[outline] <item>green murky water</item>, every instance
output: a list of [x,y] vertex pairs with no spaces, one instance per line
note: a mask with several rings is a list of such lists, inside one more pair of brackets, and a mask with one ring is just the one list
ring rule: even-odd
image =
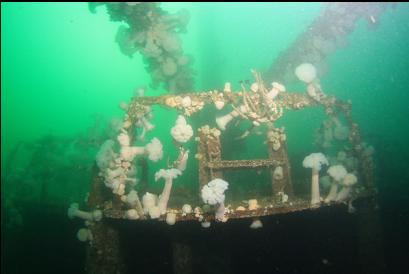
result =
[[[103,141],[116,136],[109,124],[112,118],[122,119],[123,111],[118,107],[120,102],[129,101],[138,87],[146,87],[146,96],[154,96],[167,93],[163,86],[154,88],[142,54],[137,53],[131,58],[122,54],[114,39],[120,22],[112,22],[104,7],[99,7],[97,14],[92,14],[85,3],[2,3],[1,16],[1,139],[2,211],[10,215],[25,211],[18,201],[50,204],[65,207],[72,202],[84,200],[89,189],[95,156]],[[409,131],[409,47],[409,4],[402,3],[393,8],[389,7],[383,12],[376,29],[369,31],[367,20],[360,20],[352,33],[347,36],[347,45],[327,57],[328,71],[321,79],[321,84],[326,93],[353,102],[353,118],[360,126],[364,140],[375,147],[376,179],[382,205],[391,210],[407,205],[409,173],[407,168]],[[281,51],[285,51],[323,9],[322,3],[263,4],[197,3],[162,3],[161,8],[172,13],[184,8],[191,14],[186,33],[181,34],[183,51],[194,60],[194,91],[206,91],[223,88],[225,82],[231,82],[235,90],[239,89],[239,82],[252,78],[250,69],[254,68],[262,72],[267,71]],[[307,173],[301,163],[304,156],[318,149],[314,143],[314,133],[323,118],[322,110],[304,110],[296,113],[290,112],[277,125],[286,127],[289,152],[296,180],[301,181]],[[147,140],[158,136],[164,147],[164,158],[150,167],[150,190],[159,193],[164,183],[154,183],[154,173],[177,155],[169,132],[177,116],[176,111],[155,107],[152,122],[157,127],[147,135]],[[255,133],[245,142],[222,140],[225,149],[223,156],[227,158],[262,158],[266,156],[262,138]],[[241,181],[235,192],[244,195],[257,189],[261,194],[270,187],[262,182],[270,175],[262,173],[259,181],[251,182],[258,174],[229,174],[230,178]],[[188,169],[176,187],[188,191],[197,191],[197,163],[193,157],[196,152],[196,144],[193,140],[185,146],[191,150]],[[215,126],[214,120],[219,114],[212,110],[200,116],[197,121]],[[305,86],[298,81],[286,85],[288,91],[304,92]],[[25,225],[24,216],[12,222],[11,227]],[[8,223],[10,218],[2,218],[2,240]]]

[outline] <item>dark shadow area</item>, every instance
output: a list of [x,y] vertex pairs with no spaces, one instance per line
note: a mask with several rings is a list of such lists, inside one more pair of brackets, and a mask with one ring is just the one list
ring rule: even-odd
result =
[[3,203],[2,205],[1,254],[1,273],[8,273],[12,274],[23,273],[58,273],[63,274],[84,273],[85,255],[84,243],[79,242],[76,238],[76,231],[83,226],[83,221],[67,219],[66,208],[46,206],[38,204],[25,204],[19,208],[24,220],[23,226],[10,229],[5,229],[3,221]]
[[[209,229],[203,229],[197,221],[181,223],[172,226],[152,221],[143,223],[121,222],[115,226],[119,229],[122,255],[130,273],[174,273],[173,269],[174,259],[172,255],[175,244],[182,243],[189,246],[191,261],[192,273],[363,273],[359,260],[359,244],[357,222],[359,215],[347,213],[346,206],[338,206],[309,212],[305,212],[261,218],[264,228],[256,230],[250,229],[251,219],[231,220],[226,224],[213,222]],[[76,239],[76,232],[82,226],[82,222],[68,219],[63,208],[28,205],[23,206],[24,226],[13,231],[2,229],[2,273],[86,273],[84,267],[86,258],[85,245]],[[379,210],[382,217],[385,262],[388,267],[388,273],[405,273],[408,250],[406,234],[407,218],[397,216],[398,209],[404,214],[400,207],[404,205],[405,201],[395,201],[390,207]]]

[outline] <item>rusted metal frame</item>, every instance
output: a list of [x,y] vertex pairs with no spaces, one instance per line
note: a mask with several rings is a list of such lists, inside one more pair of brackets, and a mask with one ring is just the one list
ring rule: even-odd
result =
[[275,167],[284,164],[284,161],[275,160],[267,159],[252,159],[248,160],[225,160],[211,161],[207,162],[207,166],[212,169],[226,169],[247,168],[270,167]]
[[293,196],[293,190],[291,176],[291,168],[288,156],[287,150],[286,141],[281,143],[280,148],[276,151],[274,150],[271,142],[268,142],[269,157],[271,161],[278,162],[282,162],[275,166],[281,166],[283,169],[283,178],[280,180],[275,180],[273,175],[275,170],[271,170],[272,189],[273,197],[275,197],[279,192],[283,192],[288,195]]
[[330,111],[330,115],[336,117],[336,112],[341,112],[344,116],[348,124],[350,132],[348,139],[352,146],[352,151],[360,164],[359,169],[362,176],[363,181],[366,187],[371,188],[375,188],[374,175],[374,165],[372,157],[365,157],[364,152],[362,145],[362,139],[359,127],[357,123],[353,120],[352,115],[352,104],[348,102],[344,102],[340,100],[335,100],[332,106],[336,110],[331,112]]

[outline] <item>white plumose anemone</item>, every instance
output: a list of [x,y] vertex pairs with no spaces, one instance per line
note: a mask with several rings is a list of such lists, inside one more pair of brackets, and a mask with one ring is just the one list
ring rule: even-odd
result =
[[121,147],[126,146],[130,146],[130,139],[128,134],[123,132],[118,135],[117,139]]
[[158,206],[154,206],[154,207],[149,208],[149,215],[151,219],[155,219],[159,218],[161,214],[160,210]]
[[312,64],[308,63],[303,63],[296,67],[295,71],[295,75],[296,75],[298,79],[308,84],[312,82],[316,79],[317,75],[316,69]]
[[250,226],[251,229],[258,229],[263,227],[263,225],[260,219],[256,218],[258,219],[254,219]]
[[91,231],[87,228],[82,228],[78,230],[77,234],[77,238],[78,240],[83,242],[88,241],[92,241],[93,238],[92,235]]
[[124,202],[125,202],[131,207],[137,211],[138,215],[143,215],[144,213],[144,211],[137,192],[138,191],[132,190],[126,195],[121,197],[124,197]]
[[350,173],[349,173],[347,174],[346,174],[341,183],[341,184],[343,187],[336,197],[336,201],[342,201],[346,200],[349,196],[350,191],[352,187],[353,186],[358,182],[357,178],[354,174]]
[[87,212],[79,210],[79,206],[78,203],[72,203],[69,208],[67,212],[68,217],[71,219],[75,217],[77,217],[86,221],[100,221],[102,218],[102,211],[100,210],[95,210],[91,212]]
[[163,147],[159,139],[155,138],[153,138],[150,143],[148,143],[145,147],[129,146],[122,146],[120,152],[120,153],[122,160],[128,161],[132,161],[135,157],[135,156],[140,155],[147,154],[150,160],[155,162],[163,158]]
[[259,208],[259,207],[257,199],[249,199],[248,202],[248,209],[251,210],[255,210]]
[[335,165],[330,167],[327,171],[327,172],[332,178],[333,179],[329,193],[325,201],[327,203],[335,200],[337,196],[338,186],[342,179],[346,176],[347,172],[347,171],[343,165]]
[[214,102],[215,107],[219,110],[223,109],[223,108],[225,104],[225,102],[221,100],[218,100]]
[[148,154],[148,157],[150,160],[155,162],[163,158],[163,147],[159,139],[155,138],[153,138],[150,143],[145,146],[145,149]]
[[215,216],[217,220],[222,221],[224,220],[225,207],[224,206],[225,195],[224,193],[228,188],[228,182],[218,178],[216,178],[211,181],[202,188],[201,192],[201,196],[203,200],[206,204],[213,205],[218,205],[218,207],[216,211],[216,216]]
[[312,170],[312,175],[311,196],[311,203],[312,205],[321,203],[320,202],[319,181],[319,172],[321,169],[322,165],[328,165],[328,161],[324,154],[320,153],[313,153],[304,158],[303,165],[306,168],[311,168]]
[[282,180],[284,177],[283,168],[280,166],[278,166],[274,169],[273,174],[273,179],[276,180]]
[[193,135],[193,131],[192,127],[188,124],[187,123],[185,118],[181,115],[179,115],[176,121],[176,123],[174,127],[172,127],[171,132],[172,137],[178,142],[181,143],[186,143]]
[[143,209],[145,214],[147,214],[149,213],[149,209],[156,206],[158,199],[157,195],[147,192],[142,198]]
[[125,213],[127,219],[134,220],[139,219],[139,217],[138,212],[134,209],[130,209],[126,211],[126,215]]
[[285,92],[286,90],[285,86],[277,82],[274,82],[273,81],[271,90],[267,93],[267,96],[269,100],[274,100],[280,92]]
[[161,178],[165,178],[165,185],[162,192],[161,197],[160,195],[158,205],[160,212],[160,214],[165,214],[166,212],[167,206],[169,199],[173,180],[182,174],[180,170],[172,168],[173,169],[168,169],[166,170],[162,169],[155,173],[155,181],[157,181]]
[[298,66],[294,71],[297,78],[307,84],[307,94],[314,99],[318,101],[319,101],[326,96],[323,92],[321,86],[317,77],[317,71],[313,64],[307,63],[303,63]]
[[172,212],[168,212],[170,213],[167,213],[166,218],[166,223],[169,225],[174,225],[176,222],[176,213]]
[[193,211],[192,207],[190,207],[192,206],[188,204],[184,204],[182,208],[183,215],[184,214],[191,214]]
[[[229,113],[225,115],[217,117],[216,119],[216,123],[219,128],[220,129],[224,131],[229,123],[235,118],[239,116],[241,114],[236,110],[234,109]],[[243,105],[242,104],[239,108],[239,111],[242,113],[246,113],[248,112],[247,108]]]

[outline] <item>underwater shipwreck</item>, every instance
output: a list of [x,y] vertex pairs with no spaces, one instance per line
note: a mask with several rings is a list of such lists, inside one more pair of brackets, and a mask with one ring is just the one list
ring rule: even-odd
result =
[[[193,91],[191,70],[188,59],[181,49],[180,31],[189,22],[184,11],[172,16],[152,3],[105,3],[113,21],[126,21],[130,27],[119,29],[117,40],[123,53],[131,55],[139,51],[146,59],[154,82],[163,83],[170,92],[159,96],[145,96],[146,90],[141,88],[129,101],[120,105],[124,112],[122,123],[115,138],[105,141],[97,154],[90,193],[86,205],[71,204],[67,216],[83,218],[86,225],[77,232],[78,239],[89,243],[87,254],[87,270],[91,273],[120,273],[124,268],[120,253],[120,234],[110,222],[156,223],[161,222],[171,226],[184,222],[195,222],[205,230],[215,223],[227,225],[230,220],[247,218],[251,229],[263,228],[263,223],[260,217],[314,210],[342,205],[349,211],[354,211],[356,202],[369,211],[376,203],[376,192],[374,180],[374,149],[362,139],[359,125],[352,118],[352,102],[338,99],[321,86],[320,78],[325,57],[335,51],[337,36],[345,35],[353,30],[355,21],[365,18],[374,24],[387,4],[361,4],[357,6],[350,3],[329,4],[323,13],[299,39],[281,55],[266,73],[250,70],[252,80],[241,81],[238,88],[228,81],[209,91]],[[290,113],[307,111],[309,109],[318,109],[325,115],[315,137],[316,150],[305,155],[302,162],[292,160],[288,152],[287,140],[292,137],[285,124],[276,125]],[[229,139],[244,142],[256,132],[265,141],[259,145],[268,157],[255,159],[224,159],[224,145]],[[265,180],[269,190],[257,196],[252,193],[237,195],[228,193],[238,184],[225,174],[247,170],[266,172]],[[158,108],[174,112],[177,118],[170,123],[154,124],[152,118]],[[187,169],[197,173],[194,191],[178,191],[178,187],[185,179],[183,175]],[[293,166],[302,166],[312,173],[303,182],[295,184],[292,172]],[[173,263],[179,266],[177,273],[185,272],[188,249],[179,249]],[[301,91],[287,90],[286,83],[293,80],[302,82],[305,89]],[[154,176],[149,176],[153,163],[165,157],[168,164],[153,171]],[[162,191],[154,193],[147,191],[149,184],[164,183]],[[174,146],[165,148],[162,142],[166,137]],[[193,146],[197,148],[193,155],[188,148]],[[203,112],[207,119],[197,119]],[[90,4],[91,11],[97,7]]]
[[[121,119],[108,134],[90,134],[74,140],[47,136],[38,144],[32,144],[33,157],[28,160],[28,168],[4,177],[7,184],[18,189],[7,197],[13,211],[8,213],[12,229],[23,220],[15,221],[19,202],[29,208],[36,206],[61,215],[70,223],[83,222],[76,235],[77,239],[86,244],[86,273],[129,273],[125,252],[137,247],[138,241],[125,241],[129,231],[136,228],[145,242],[150,242],[148,230],[172,232],[165,235],[172,243],[172,260],[173,273],[194,273],[192,263],[194,255],[191,239],[215,228],[227,227],[234,221],[236,230],[258,232],[268,228],[265,219],[294,214],[304,214],[330,209],[359,214],[359,244],[369,273],[378,273],[382,259],[376,252],[378,244],[377,195],[374,158],[375,148],[364,140],[365,134],[353,116],[353,102],[335,97],[322,81],[328,68],[326,58],[345,45],[345,38],[354,31],[358,21],[365,20],[371,30],[377,27],[384,11],[396,4],[388,3],[326,3],[318,15],[292,43],[279,54],[268,69],[248,68],[248,80],[238,81],[225,79],[210,89],[195,89],[195,72],[193,68],[193,58],[183,51],[182,34],[186,32],[190,15],[185,9],[171,14],[155,2],[96,2],[89,4],[90,12],[95,13],[104,8],[112,21],[122,23],[115,38],[121,52],[130,57],[139,54],[152,80],[151,87],[164,89],[164,94],[152,96],[149,88],[137,88],[130,100],[119,104],[122,114]],[[294,136],[294,127],[301,126],[312,111],[317,127],[308,129],[312,136]],[[7,161],[6,171],[11,170],[25,144],[20,141]],[[59,190],[60,196],[52,197],[50,189],[74,173],[76,174]],[[90,188],[85,201],[80,201],[87,187],[85,172],[91,177]],[[297,151],[290,145],[301,141],[310,151]],[[60,198],[69,192],[74,194],[65,200]],[[135,260],[143,261],[143,249]],[[67,158],[66,162],[58,162],[55,157]],[[70,205],[73,196],[79,201]],[[25,183],[24,176],[34,179]],[[220,257],[221,251],[210,250]],[[293,88],[294,83],[301,88]]]
[[[354,210],[351,201],[359,199],[372,199],[374,195],[372,148],[364,144],[361,139],[358,125],[351,118],[351,103],[341,101],[334,97],[320,93],[320,98],[284,91],[283,85],[275,85],[268,91],[259,74],[254,71],[257,81],[252,84],[249,90],[243,85],[242,91],[232,91],[228,82],[222,90],[178,95],[148,96],[134,97],[127,107],[124,117],[123,126],[116,142],[110,140],[105,142],[98,155],[97,161],[99,171],[96,170],[91,191],[88,200],[89,212],[80,211],[77,204],[71,205],[67,214],[85,219],[87,227],[78,231],[78,238],[84,241],[89,240],[95,256],[114,256],[112,246],[116,242],[112,234],[108,237],[103,219],[125,219],[140,222],[154,220],[172,225],[178,222],[195,220],[205,228],[210,226],[212,222],[226,222],[230,219],[241,218],[252,218],[251,228],[261,228],[262,224],[258,217],[328,207],[341,203],[349,203],[350,210]],[[291,174],[291,159],[288,158],[285,128],[274,128],[274,122],[291,111],[302,111],[306,108],[323,108],[329,119],[323,122],[323,142],[328,141],[329,132],[336,131],[337,138],[344,139],[349,150],[343,150],[334,157],[338,163],[345,162],[348,169],[341,164],[331,165],[328,170],[328,175],[319,178],[319,171],[330,163],[323,153],[313,153],[304,157],[303,166],[312,169],[310,193],[302,196],[294,195]],[[155,180],[165,180],[165,185],[161,194],[139,193],[132,186],[139,184],[147,184],[147,171],[150,161],[154,161],[162,157],[163,153],[160,141],[156,137],[144,146],[137,146],[135,141],[146,131],[154,130],[155,126],[149,122],[152,104],[174,109],[179,115],[169,135],[175,140],[178,157],[167,166],[155,172]],[[251,121],[251,127],[238,138],[244,138],[251,133],[252,128],[267,124],[265,148],[270,156],[266,159],[222,160],[223,148],[220,141],[233,119]],[[225,194],[235,182],[227,182],[222,179],[224,170],[269,169],[271,176],[271,192],[261,199],[248,196],[245,201],[225,199]],[[178,197],[186,200],[185,204],[171,207],[168,202],[172,200],[172,188],[178,188],[178,178],[187,167],[190,152],[182,146],[189,141],[197,143],[198,152],[193,159],[198,162],[198,184],[201,192],[189,197]],[[213,105],[217,108],[230,108],[230,112],[216,119],[217,128],[204,124],[194,133],[188,122],[189,117],[203,108]],[[328,193],[320,193],[319,180],[326,180],[331,186]],[[344,118],[347,124],[341,125],[340,117]]]

